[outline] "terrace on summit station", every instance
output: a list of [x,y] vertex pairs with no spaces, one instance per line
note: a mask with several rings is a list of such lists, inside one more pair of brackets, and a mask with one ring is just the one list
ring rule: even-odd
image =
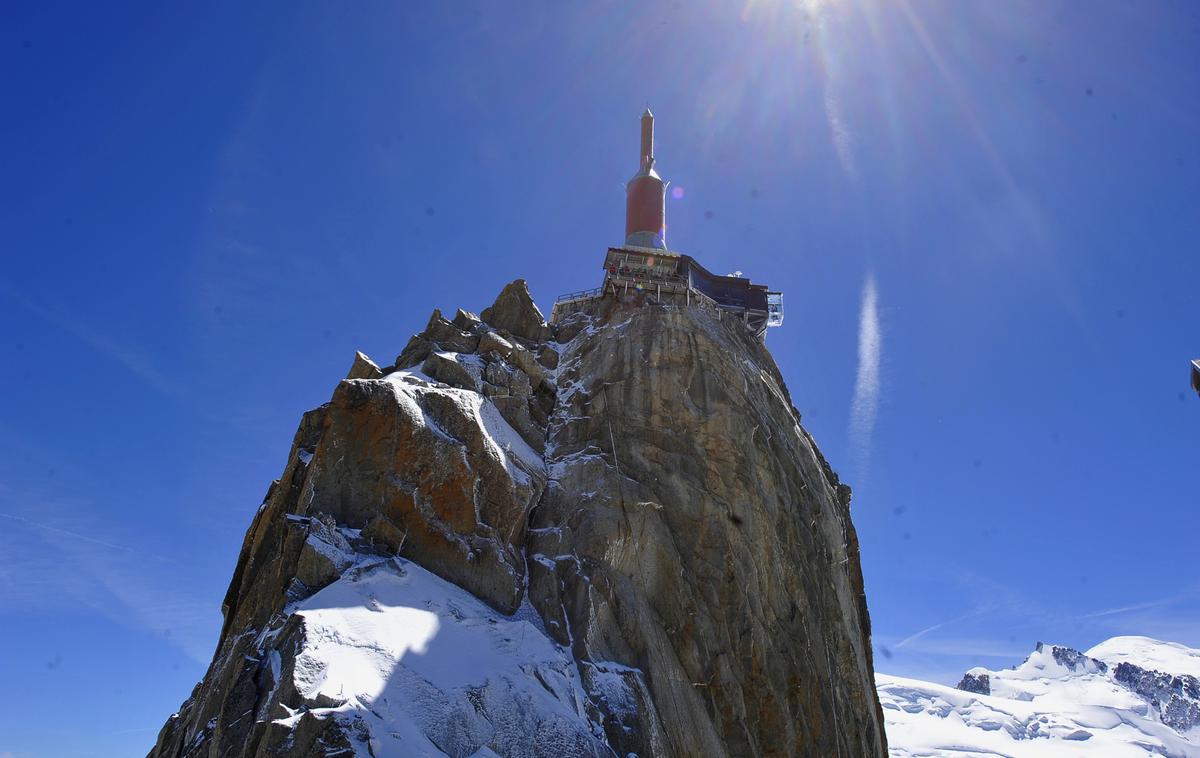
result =
[[783,292],[768,290],[766,285],[753,283],[738,273],[722,276],[711,273],[690,256],[669,250],[666,245],[665,202],[667,185],[655,170],[653,116],[648,108],[641,117],[641,146],[638,171],[627,184],[625,241],[622,246],[609,248],[604,259],[604,278],[601,286],[595,289],[561,295],[555,303],[550,320],[556,321],[581,304],[606,297],[623,298],[633,296],[660,303],[708,306],[742,320],[762,340],[765,336],[766,328],[783,324]]

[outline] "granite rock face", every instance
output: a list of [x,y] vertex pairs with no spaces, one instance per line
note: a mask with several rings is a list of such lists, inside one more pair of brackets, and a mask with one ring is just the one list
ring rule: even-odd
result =
[[975,674],[967,672],[956,686],[956,689],[977,694],[991,695],[990,682],[990,678],[988,674],[982,673]]
[[1144,668],[1128,662],[1121,662],[1115,668],[1114,679],[1144,699],[1157,710],[1163,723],[1181,733],[1186,733],[1200,726],[1200,679],[1186,674],[1176,675]]
[[[706,310],[606,299],[548,326],[519,279],[478,317],[461,310],[451,321],[436,312],[391,367],[379,369],[362,354],[329,403],[304,415],[282,478],[273,484],[248,533],[224,604],[225,623],[209,673],[161,731],[151,757],[393,755],[884,756],[887,748],[873,681],[869,625],[849,495],[804,430],[772,358],[742,323]],[[442,588],[417,604],[435,616],[446,640],[488,631],[498,657],[513,656],[515,674],[468,673],[450,683],[419,669],[429,661],[383,653],[361,640],[364,620],[342,627],[332,620],[362,611],[355,602],[322,599],[356,597],[380,613],[395,612],[373,588],[404,584]],[[320,657],[335,642],[356,656],[367,648],[385,683],[358,686],[340,657]],[[466,590],[484,604],[445,600],[447,588]]]

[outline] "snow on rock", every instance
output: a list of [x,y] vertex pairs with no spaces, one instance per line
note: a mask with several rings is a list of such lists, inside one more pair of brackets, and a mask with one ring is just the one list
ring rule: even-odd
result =
[[1119,637],[1081,653],[1068,647],[1040,644],[1022,664],[1002,671],[971,669],[957,688],[877,673],[875,678],[886,721],[890,755],[898,757],[933,756],[1010,756],[1017,757],[1065,756],[1114,758],[1156,756],[1171,758],[1200,758],[1200,720],[1189,719],[1196,705],[1189,696],[1189,684],[1197,680],[1186,672],[1194,670],[1200,651],[1143,637]]
[[297,563],[296,578],[310,588],[320,588],[337,579],[345,569],[355,561],[348,542],[331,520],[327,519],[309,519],[304,522],[308,527],[309,531]]
[[511,477],[522,484],[529,484],[529,473],[545,471],[543,456],[534,450],[503,417],[492,400],[474,391],[455,388],[438,383],[419,371],[403,370],[388,375],[385,379],[393,388],[403,409],[414,418],[444,438],[454,440],[453,436],[439,426],[423,409],[422,396],[428,394],[444,397],[476,421],[493,456],[503,462]]
[[304,640],[296,656],[292,677],[295,689],[308,705],[275,722],[283,726],[294,726],[306,711],[319,718],[334,718],[363,741],[357,754],[376,758],[449,755],[562,756],[610,755],[601,727],[588,717],[588,700],[572,657],[529,620],[501,615],[465,591],[406,560],[366,558],[332,584],[301,603],[294,613],[303,619]]

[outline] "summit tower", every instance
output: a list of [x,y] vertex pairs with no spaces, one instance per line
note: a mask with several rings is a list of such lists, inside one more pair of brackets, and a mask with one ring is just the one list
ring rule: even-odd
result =
[[626,219],[625,244],[646,248],[665,249],[665,202],[667,185],[654,169],[654,116],[648,107],[641,117],[641,131],[639,169],[626,185]]
[[599,288],[559,296],[554,306],[550,321],[556,322],[568,314],[585,308],[590,302],[607,298],[665,305],[708,308],[716,311],[722,318],[731,317],[744,322],[758,338],[764,339],[767,327],[783,325],[783,293],[752,282],[738,273],[722,276],[711,273],[690,256],[668,249],[666,242],[665,204],[667,184],[657,172],[654,151],[654,116],[648,107],[641,117],[639,169],[626,185],[626,219],[624,243],[619,247],[609,247],[604,260],[604,280]]

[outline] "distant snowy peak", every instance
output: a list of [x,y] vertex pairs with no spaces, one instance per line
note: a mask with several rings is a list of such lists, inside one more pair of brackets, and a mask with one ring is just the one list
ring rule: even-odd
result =
[[1200,651],[1177,643],[1167,642],[1140,636],[1118,636],[1099,644],[1087,651],[1087,655],[1103,660],[1113,665],[1126,662],[1145,668],[1181,675],[1185,674],[1200,679]]
[[[1031,679],[1068,677],[1073,674],[1103,674],[1109,669],[1107,664],[1071,648],[1038,642],[1033,653],[1020,665],[998,673],[979,667],[969,670],[958,684],[957,689],[973,693],[1021,699],[1027,688],[1025,684]],[[1021,682],[1017,688],[1010,686],[1010,681]]]
[[1072,648],[1041,643],[1021,664],[1005,670],[970,669],[955,688],[878,674],[877,680],[892,756],[1164,756],[1172,758],[1200,757],[1200,650],[1144,637],[1117,637],[1082,653]]

